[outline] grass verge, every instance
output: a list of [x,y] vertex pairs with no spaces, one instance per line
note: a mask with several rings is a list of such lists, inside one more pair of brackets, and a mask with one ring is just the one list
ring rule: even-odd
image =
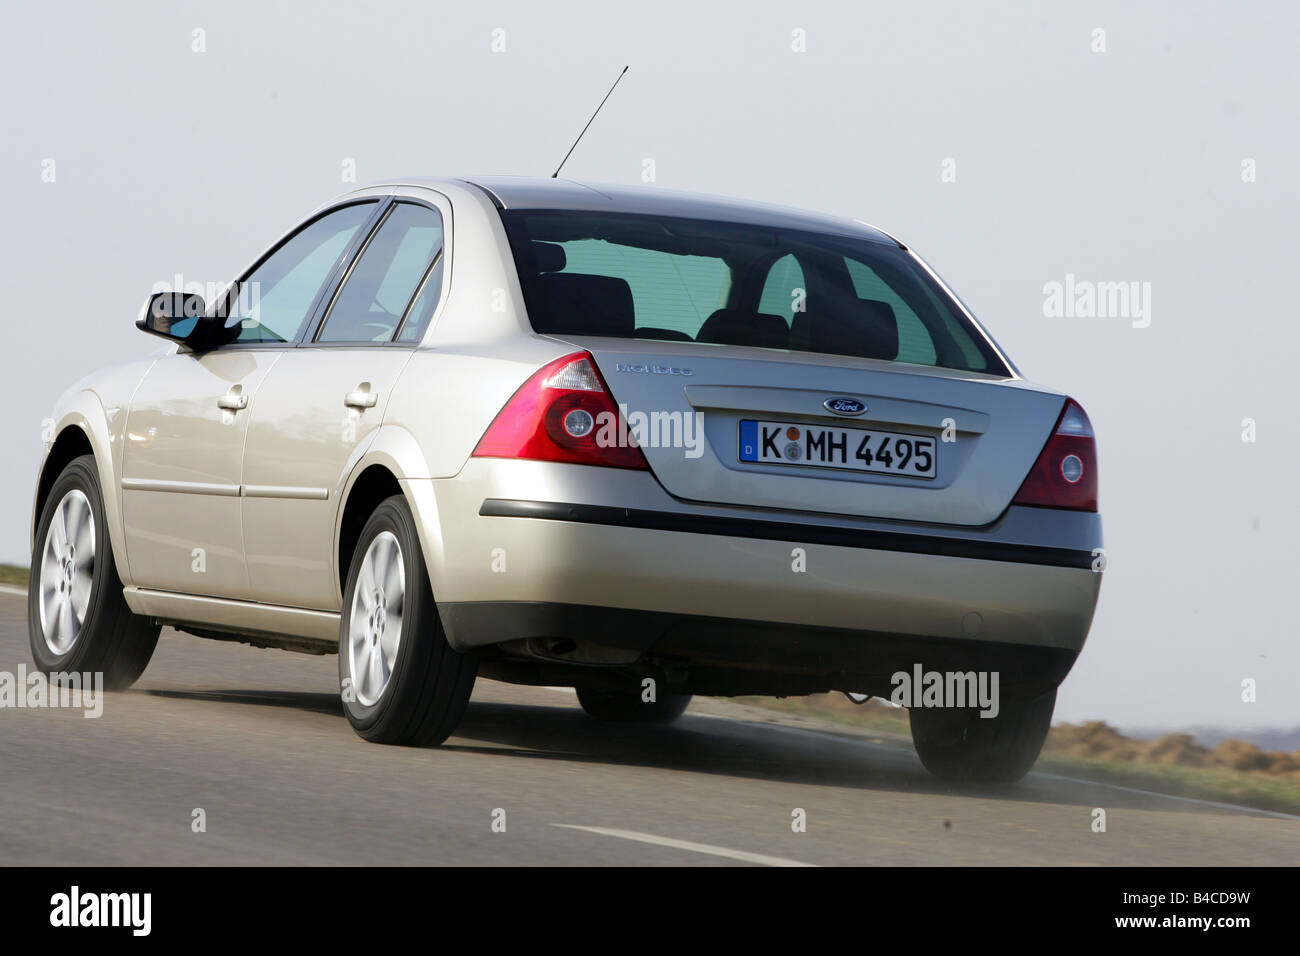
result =
[[27,567],[9,564],[0,564],[0,584],[22,587],[26,588],[29,578],[29,571]]
[[1045,750],[1035,766],[1037,770],[1174,795],[1241,805],[1300,815],[1300,783],[1292,776],[1273,776],[1226,769],[1157,764],[1137,764],[1077,756]]
[[[1226,760],[1234,754],[1268,756],[1242,741],[1225,742],[1212,751],[1196,744],[1189,736],[1176,734],[1151,742],[1130,740],[1102,723],[1080,725],[1056,724],[1034,769],[1040,771],[1157,792],[1300,815],[1300,773],[1239,769],[1228,766],[1193,766],[1164,761],[1179,760],[1211,762],[1221,753]],[[873,700],[858,706],[837,693],[790,698],[752,697],[734,698],[739,702],[775,711],[794,717],[807,717],[911,738],[907,712]],[[1068,751],[1089,746],[1099,751],[1110,750],[1123,758],[1074,753]],[[1285,760],[1287,755],[1271,755]]]

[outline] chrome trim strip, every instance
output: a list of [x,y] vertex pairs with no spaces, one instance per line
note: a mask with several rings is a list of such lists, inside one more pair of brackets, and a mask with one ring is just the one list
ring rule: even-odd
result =
[[916,251],[900,243],[903,248],[908,254],[953,301],[972,324],[988,345],[1004,364],[1014,378],[1024,380],[1018,369],[988,331],[956,293]]
[[329,490],[325,488],[270,485],[242,485],[242,497],[286,499],[329,500]]
[[233,497],[240,497],[241,486],[216,483],[134,478],[123,477],[121,481],[122,490],[132,490]]
[[284,499],[329,500],[329,488],[271,485],[231,485],[214,483],[132,478],[123,478],[120,486],[125,490],[132,490],[232,497],[249,497]]

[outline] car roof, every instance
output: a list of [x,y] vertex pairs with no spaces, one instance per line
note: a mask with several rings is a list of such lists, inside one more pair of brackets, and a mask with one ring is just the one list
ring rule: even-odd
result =
[[392,182],[400,185],[437,187],[452,182],[476,186],[486,192],[497,206],[504,209],[553,209],[615,212],[703,219],[847,235],[897,245],[902,244],[886,233],[859,220],[817,213],[769,203],[672,190],[651,186],[587,183],[564,179],[493,175],[446,179],[410,178]]

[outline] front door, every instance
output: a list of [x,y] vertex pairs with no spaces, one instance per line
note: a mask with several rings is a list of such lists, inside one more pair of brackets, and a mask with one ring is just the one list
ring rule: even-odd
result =
[[151,368],[133,397],[128,414],[122,472],[122,507],[127,555],[136,586],[219,597],[240,597],[247,587],[240,522],[241,459],[249,417],[247,407],[276,357],[275,353],[219,349],[200,356],[184,352],[161,357]]
[[245,275],[231,295],[239,304],[227,307],[230,342],[200,354],[183,350],[159,359],[148,372],[129,405],[122,473],[122,500],[126,545],[134,583],[140,587],[209,596],[247,598],[249,587],[242,529],[242,458],[249,425],[267,372],[292,351],[318,307],[320,300],[379,204],[372,201],[341,207],[319,216],[278,243]]

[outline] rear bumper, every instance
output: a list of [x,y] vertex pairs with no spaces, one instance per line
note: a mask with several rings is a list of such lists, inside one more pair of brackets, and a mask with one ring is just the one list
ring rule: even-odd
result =
[[[888,697],[894,686],[892,676],[899,672],[997,672],[1002,689],[1031,697],[1061,684],[1078,656],[1076,650],[979,640],[940,638],[854,629],[850,630],[719,617],[536,602],[483,602],[439,605],[447,631],[488,645],[521,637],[566,639],[642,653],[636,666],[600,668],[609,680],[626,685],[629,676],[653,675],[670,690],[707,695],[793,695],[842,690]],[[544,669],[513,660],[505,669],[498,661],[490,674],[522,683],[591,682],[592,668],[569,668],[567,676],[552,663]]]
[[566,637],[660,652],[705,654],[728,666],[820,670],[867,667],[874,658],[911,658],[929,646],[949,657],[1040,648],[1019,655],[1050,662],[1034,668],[1063,677],[1087,637],[1102,577],[1091,569],[1102,536],[1099,515],[1013,507],[994,526],[961,528],[693,505],[672,498],[645,472],[532,462],[473,459],[456,478],[407,483],[422,523],[437,521],[423,532],[434,588],[450,641],[460,649],[531,637]]

